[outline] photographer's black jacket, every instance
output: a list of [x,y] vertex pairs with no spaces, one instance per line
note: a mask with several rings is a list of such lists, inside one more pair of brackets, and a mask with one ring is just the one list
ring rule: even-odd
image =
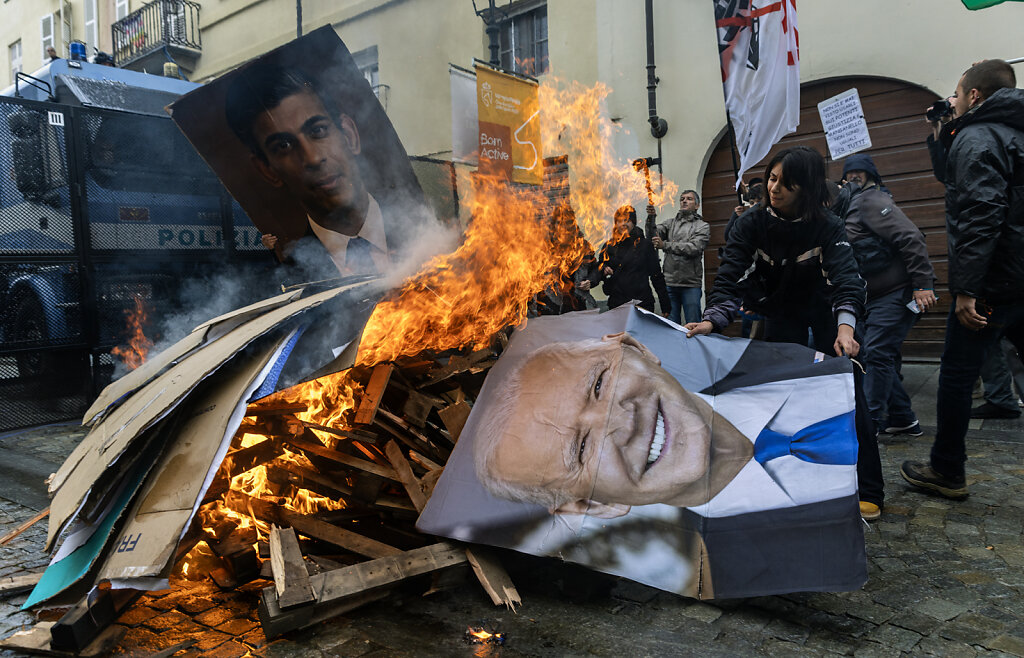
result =
[[1024,89],[1005,88],[997,91],[981,104],[944,127],[941,138],[948,149],[945,174],[947,235],[949,260],[950,291],[996,303],[1024,300]]
[[746,308],[771,318],[799,315],[814,303],[830,303],[834,313],[849,311],[856,317],[862,317],[865,299],[865,283],[861,277],[842,222],[829,211],[824,219],[788,221],[778,217],[770,209],[759,207],[742,214],[736,221],[730,233],[704,316],[719,332],[735,318],[738,300]]

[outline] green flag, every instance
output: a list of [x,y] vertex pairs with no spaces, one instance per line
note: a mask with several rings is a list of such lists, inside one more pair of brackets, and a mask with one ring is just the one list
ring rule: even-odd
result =
[[[967,9],[972,10],[977,10],[987,8],[1001,3],[1007,0],[961,0]],[[1019,2],[1024,0],[1009,0]]]

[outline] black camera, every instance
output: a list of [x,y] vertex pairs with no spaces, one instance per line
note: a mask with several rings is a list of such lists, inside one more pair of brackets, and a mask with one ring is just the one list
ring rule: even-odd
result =
[[952,113],[952,108],[948,99],[944,99],[935,102],[926,112],[926,116],[927,120],[932,122],[939,121]]

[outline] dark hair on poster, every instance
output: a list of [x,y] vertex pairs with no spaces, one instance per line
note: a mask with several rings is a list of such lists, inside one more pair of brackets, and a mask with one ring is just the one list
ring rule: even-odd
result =
[[[389,250],[401,251],[417,225],[433,220],[406,152],[386,113],[348,50],[331,26],[325,26],[255,59],[177,100],[169,107],[172,117],[263,234],[277,235],[281,247],[311,234],[310,221],[317,217],[317,201],[311,191],[320,181],[310,179],[339,177],[352,186],[364,210],[367,196],[380,207]],[[302,124],[302,114],[293,133],[306,135],[313,144],[329,131],[334,135],[335,149],[345,152],[321,156],[336,168],[321,174],[309,173],[310,164],[275,167],[274,158],[268,155],[268,140],[277,153],[286,151],[297,138],[289,135],[263,135],[263,143],[257,138],[258,126],[271,126],[304,95],[309,114],[319,116],[320,126],[311,118]]]

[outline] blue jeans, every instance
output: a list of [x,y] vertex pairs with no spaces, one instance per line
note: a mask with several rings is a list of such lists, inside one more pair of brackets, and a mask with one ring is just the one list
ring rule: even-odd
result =
[[702,289],[698,287],[667,286],[671,307],[669,319],[678,324],[683,324],[680,318],[685,317],[685,323],[700,322],[702,318],[701,299]]
[[901,347],[907,335],[919,316],[908,309],[905,304],[910,292],[904,289],[893,292],[868,301],[866,305],[866,318],[863,323],[862,359],[865,369],[864,388],[869,414],[880,432],[886,425],[886,417],[893,426],[912,425],[917,420],[899,376]]
[[931,465],[939,474],[952,478],[964,477],[966,459],[965,438],[970,418],[972,389],[988,353],[1004,334],[1020,353],[1024,353],[1024,301],[992,306],[987,326],[978,332],[965,328],[957,319],[954,302],[947,319],[945,343],[940,370],[937,398],[937,431],[931,451]]

